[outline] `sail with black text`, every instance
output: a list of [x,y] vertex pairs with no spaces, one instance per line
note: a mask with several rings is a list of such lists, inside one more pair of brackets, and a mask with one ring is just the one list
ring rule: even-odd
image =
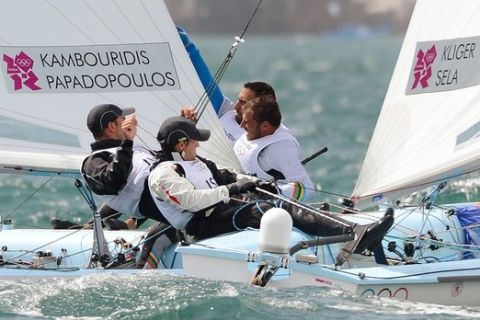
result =
[[358,208],[364,208],[398,198],[455,177],[480,169],[480,80],[480,19],[480,4],[476,1],[443,1],[418,1],[398,59],[390,85],[353,194],[356,199]]
[[[163,1],[153,0],[131,1],[64,1],[8,0],[1,3],[0,18],[0,122],[0,171],[35,174],[62,173],[77,174],[82,159],[90,150],[89,144],[94,140],[86,126],[86,115],[93,106],[104,103],[135,107],[140,126],[139,142],[152,149],[159,149],[155,136],[164,118],[179,115],[181,106],[195,106],[204,91],[178,35],[175,26]],[[224,166],[238,168],[236,158],[229,147],[215,113],[211,107],[204,112],[199,122],[199,127],[207,127],[213,132],[211,140],[201,146],[201,154]]]

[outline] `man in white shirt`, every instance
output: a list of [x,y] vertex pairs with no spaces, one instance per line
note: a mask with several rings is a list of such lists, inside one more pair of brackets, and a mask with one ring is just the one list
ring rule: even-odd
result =
[[261,96],[246,103],[243,109],[243,115],[242,128],[246,131],[234,145],[234,151],[241,164],[244,171],[265,180],[275,179],[283,194],[299,201],[305,201],[312,197],[314,189],[313,183],[301,162],[299,144],[288,129],[281,124],[281,115],[277,101],[269,96]]
[[272,97],[274,99],[276,98],[275,91],[270,84],[263,82],[258,81],[254,82],[247,82],[240,91],[236,102],[234,102],[227,97],[224,96],[223,102],[218,113],[219,119],[224,129],[226,136],[233,145],[242,135],[245,131],[241,126],[244,105],[249,101],[257,97],[265,95]]
[[[245,104],[255,98],[266,96],[276,99],[276,94],[272,86],[267,83],[258,81],[245,83],[239,94],[236,103],[224,95],[218,85],[213,82],[213,78],[198,49],[183,29],[177,28],[181,39],[204,87],[207,91],[211,102],[225,131],[227,137],[233,146],[245,132],[241,125]],[[287,139],[280,139],[259,153],[259,159],[252,155],[245,161],[249,163],[247,172],[267,179],[278,178],[272,175],[265,176],[264,173],[271,170],[276,170],[282,174],[279,183],[285,184],[281,188],[284,194],[300,201],[313,197],[313,183],[300,161],[300,152],[299,145],[295,138],[289,133],[289,129],[282,124],[277,125],[277,137],[281,132],[284,136],[288,135]],[[181,114],[194,122],[197,114],[191,109],[184,108]],[[270,158],[271,155],[277,157],[280,154],[289,154],[284,160]],[[241,147],[235,147],[238,156],[237,150]],[[260,168],[256,165],[258,161]],[[285,183],[289,183],[288,187]]]
[[[244,105],[249,101],[259,96],[268,95],[275,99],[276,97],[274,89],[267,83],[259,81],[254,82],[248,82],[244,84],[238,95],[237,101],[233,102],[230,98],[222,95],[222,103],[221,103],[217,114],[227,137],[232,147],[236,141],[240,138],[245,131],[241,126]],[[195,122],[197,115],[193,108],[185,108],[181,110],[181,115]],[[219,89],[218,92],[222,92]]]

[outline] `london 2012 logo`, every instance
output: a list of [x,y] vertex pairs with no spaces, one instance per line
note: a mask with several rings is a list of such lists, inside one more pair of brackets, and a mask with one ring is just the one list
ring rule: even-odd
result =
[[22,51],[13,58],[4,53],[3,57],[3,61],[7,64],[7,73],[13,81],[15,91],[22,89],[25,87],[35,91],[42,89],[36,83],[38,80],[38,78],[33,71],[34,60]]
[[437,53],[435,45],[434,45],[425,52],[419,48],[417,55],[417,61],[414,70],[414,79],[413,84],[411,90],[415,89],[419,84],[424,88],[429,87],[428,81],[432,74],[432,65],[435,60]]

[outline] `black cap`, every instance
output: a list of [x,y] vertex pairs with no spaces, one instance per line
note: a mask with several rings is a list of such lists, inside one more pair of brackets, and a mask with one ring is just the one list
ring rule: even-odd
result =
[[174,145],[180,141],[190,140],[203,141],[207,141],[210,136],[210,131],[205,129],[197,129],[195,123],[190,120],[180,116],[167,118],[162,124],[160,128],[158,133],[157,138],[160,144]]
[[128,108],[122,109],[115,105],[111,104],[101,104],[103,105],[98,105],[91,109],[87,117],[87,125],[90,131],[94,134],[101,133],[105,129],[109,122],[115,121],[118,117],[127,115],[131,114],[135,112],[135,108]]

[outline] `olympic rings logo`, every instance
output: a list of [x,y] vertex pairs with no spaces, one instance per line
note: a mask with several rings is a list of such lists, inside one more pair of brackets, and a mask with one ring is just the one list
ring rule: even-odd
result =
[[32,65],[33,61],[29,58],[18,58],[20,59],[16,59],[15,62],[18,66],[25,67]]
[[381,297],[394,298],[404,300],[408,300],[408,291],[406,288],[402,287],[395,290],[392,294],[392,291],[388,288],[384,288],[380,290],[377,294],[375,294],[375,290],[370,288],[364,290],[360,295],[361,297],[365,297],[376,296]]

